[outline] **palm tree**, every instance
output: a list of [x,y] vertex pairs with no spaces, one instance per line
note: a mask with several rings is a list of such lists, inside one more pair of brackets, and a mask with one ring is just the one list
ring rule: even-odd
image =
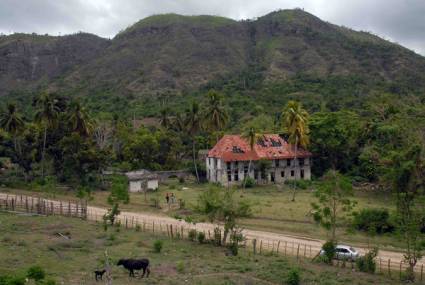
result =
[[24,122],[20,114],[19,114],[15,105],[15,104],[10,103],[12,104],[8,104],[7,109],[4,113],[0,114],[0,128],[4,129],[7,132],[12,135],[14,143],[14,147],[17,154],[18,154],[19,150],[18,149],[17,137],[24,127]]
[[36,105],[39,107],[35,115],[35,120],[44,127],[43,147],[42,156],[42,176],[44,179],[45,159],[45,155],[47,135],[47,129],[55,126],[58,120],[60,109],[58,104],[58,100],[48,93],[42,93],[36,100]]
[[172,129],[178,132],[181,132],[185,130],[185,124],[184,120],[181,115],[180,113],[177,113],[173,121],[172,122]]
[[70,125],[72,131],[78,133],[80,136],[85,137],[89,136],[93,130],[93,124],[91,119],[88,113],[85,108],[81,105],[79,101],[73,101],[70,105],[68,110],[67,119]]
[[[257,142],[259,135],[253,127],[251,127],[244,133],[242,135],[243,138],[248,141],[250,147],[250,151],[253,152],[254,151],[254,147]],[[251,156],[249,161],[248,168],[248,177],[250,172],[252,161],[252,160]],[[243,186],[243,190],[245,189],[247,177],[244,177]]]
[[[299,102],[289,101],[283,111],[282,116],[282,121],[285,133],[289,136],[288,142],[294,146],[294,160],[297,164],[297,156],[298,146],[306,148],[309,143],[309,139],[308,134],[309,134],[308,123],[308,113],[302,106]],[[295,177],[294,177],[292,201],[295,201],[296,186]]]
[[[222,104],[222,95],[213,90],[210,90],[207,95],[208,99],[204,116],[205,123],[207,128],[212,131],[219,131],[223,129],[226,125],[229,119],[228,113]],[[218,141],[218,134],[215,140]]]
[[168,129],[171,125],[171,123],[169,115],[169,108],[163,108],[160,113],[161,115],[160,120],[160,124],[163,128]]
[[187,131],[190,136],[192,140],[192,149],[193,161],[196,175],[198,183],[199,183],[199,176],[197,168],[196,160],[195,145],[195,137],[202,128],[202,118],[200,112],[199,104],[196,102],[192,102],[191,108],[188,111],[186,115],[186,121]]

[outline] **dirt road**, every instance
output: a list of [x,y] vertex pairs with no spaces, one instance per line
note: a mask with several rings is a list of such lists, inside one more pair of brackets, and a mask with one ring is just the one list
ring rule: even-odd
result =
[[[272,250],[276,252],[280,246],[280,253],[285,253],[289,255],[298,255],[309,257],[315,256],[320,249],[324,241],[319,239],[262,231],[244,229],[243,232],[248,241],[256,239],[258,244],[262,244],[264,250],[268,251]],[[217,225],[209,223],[200,223],[192,224],[181,220],[177,220],[170,217],[157,214],[136,212],[130,212],[122,211],[118,217],[122,224],[128,223],[130,227],[137,225],[147,225],[151,228],[157,226],[157,231],[168,232],[168,225],[172,225],[174,229],[185,229],[186,233],[190,229],[196,229],[197,231],[212,232]],[[400,268],[400,264],[403,260],[403,253],[385,250],[380,250],[378,260],[381,259],[381,263],[385,266],[389,263],[392,269],[396,270]],[[93,206],[87,206],[87,219],[92,220],[101,221],[103,216],[107,211],[107,209]],[[15,197],[20,197],[10,194],[0,193],[0,199],[11,199]],[[421,259],[416,268],[419,272],[425,263],[425,259]],[[57,200],[47,200],[48,202],[58,206],[61,202]],[[356,247],[363,255],[368,249]],[[63,201],[64,208],[68,206],[68,202]],[[403,268],[406,266],[403,263]]]

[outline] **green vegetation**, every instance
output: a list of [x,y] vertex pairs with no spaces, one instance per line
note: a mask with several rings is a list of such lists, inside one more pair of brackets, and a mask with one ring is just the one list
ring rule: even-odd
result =
[[[105,260],[104,253],[106,248],[111,261],[111,273],[115,284],[123,284],[137,282],[141,283],[139,279],[131,281],[128,277],[128,272],[121,267],[114,266],[119,258],[146,257],[151,261],[151,274],[148,281],[153,284],[221,284],[225,282],[237,284],[251,282],[256,284],[283,283],[297,275],[291,272],[296,268],[304,274],[298,276],[301,284],[357,284],[399,284],[383,276],[352,272],[351,270],[315,264],[301,258],[298,262],[294,259],[271,255],[259,255],[253,256],[249,249],[240,250],[238,256],[226,256],[224,250],[208,244],[201,244],[180,240],[170,240],[147,233],[130,230],[124,230],[114,234],[115,239],[109,239],[110,234],[104,232],[101,225],[75,219],[59,217],[37,217],[19,216],[0,213],[0,221],[7,237],[0,240],[0,276],[9,275],[26,276],[28,268],[36,264],[46,271],[46,279],[55,280],[57,284],[96,284],[93,271],[103,268]],[[152,253],[152,246],[157,239],[163,242],[161,253]],[[56,234],[59,232],[64,233],[68,232],[72,238],[67,240]],[[10,266],[12,260],[14,267]]]

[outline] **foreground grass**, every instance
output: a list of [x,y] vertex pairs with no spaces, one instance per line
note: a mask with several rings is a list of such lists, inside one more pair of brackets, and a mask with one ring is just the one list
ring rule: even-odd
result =
[[[312,263],[308,260],[297,260],[276,256],[265,256],[253,255],[248,250],[242,249],[237,257],[226,256],[224,248],[218,248],[208,244],[201,244],[180,240],[170,240],[163,237],[137,231],[111,228],[106,233],[100,225],[76,219],[55,216],[41,217],[0,213],[0,274],[22,273],[31,266],[36,264],[42,266],[51,278],[55,279],[60,284],[95,284],[93,271],[103,267],[105,249],[114,263],[120,258],[137,257],[148,257],[151,261],[152,275],[143,283],[150,284],[283,284],[289,270],[293,268],[299,268],[302,275],[302,284],[396,284],[398,283],[383,276],[359,273],[349,270]],[[140,279],[130,279],[123,268],[112,265],[114,284],[141,284]],[[156,239],[164,240],[164,247],[161,253],[152,253],[153,244]],[[61,237],[57,232],[71,237],[69,240]]]
[[[316,201],[314,194],[314,186],[304,190],[297,190],[296,202],[291,201],[292,195],[290,187],[286,185],[269,185],[245,190],[244,197],[253,204],[253,217],[241,220],[241,225],[247,228],[322,239],[327,239],[327,232],[313,223],[310,213],[312,202]],[[182,183],[172,179],[162,184],[157,192],[149,192],[146,196],[141,193],[131,193],[130,204],[120,206],[123,210],[139,212],[148,212],[175,217],[182,217],[189,216],[196,221],[206,221],[205,217],[197,215],[194,210],[199,194],[209,186],[208,184]],[[359,246],[365,246],[370,243],[378,244],[381,249],[395,250],[403,247],[402,242],[390,235],[376,237],[371,241],[367,235],[358,232],[348,231],[346,227],[341,227],[338,232],[339,239],[344,242]],[[357,204],[355,211],[364,208],[384,208],[394,210],[391,194],[374,191],[356,190],[353,197]],[[36,192],[36,195],[59,199],[75,199],[75,192],[58,190],[50,193]],[[105,191],[97,191],[93,193],[93,199],[88,203],[95,206],[110,207],[106,202],[109,193]],[[185,210],[180,210],[166,205],[165,200],[166,193],[174,193],[177,198],[185,201]],[[0,188],[0,191],[14,193],[34,194],[35,193],[21,190]],[[161,209],[152,207],[151,199],[159,199]]]

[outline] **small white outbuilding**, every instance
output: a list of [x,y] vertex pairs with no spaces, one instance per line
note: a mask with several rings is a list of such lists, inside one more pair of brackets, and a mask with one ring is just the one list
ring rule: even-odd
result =
[[129,183],[129,192],[145,192],[149,190],[154,191],[158,189],[158,184],[159,179],[158,175],[147,170],[143,169],[144,170],[133,171],[131,172],[127,172],[126,175],[128,177]]

